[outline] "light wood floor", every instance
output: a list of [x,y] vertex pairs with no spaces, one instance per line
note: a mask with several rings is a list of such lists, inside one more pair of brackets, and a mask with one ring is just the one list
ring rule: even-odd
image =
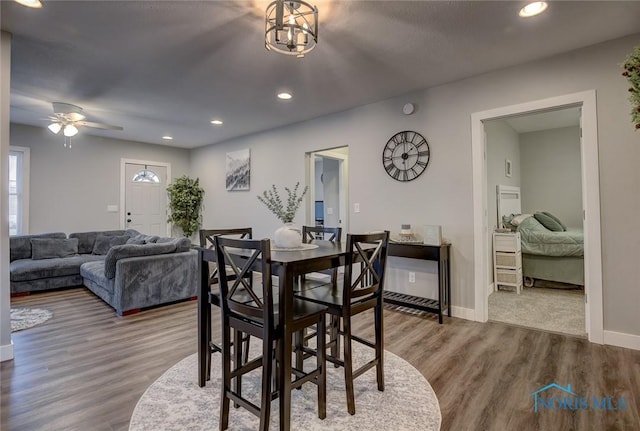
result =
[[[443,417],[442,430],[640,430],[640,352],[614,347],[594,345],[582,339],[493,323],[484,324],[449,318],[441,326],[432,318],[419,317],[396,311],[385,310],[385,347],[411,363],[428,379],[438,397]],[[15,360],[1,363],[2,396],[1,400],[2,430],[21,431],[73,431],[128,430],[128,422],[137,401],[148,386],[166,370],[180,360],[196,351],[196,302],[192,301],[159,308],[123,318],[116,317],[113,310],[84,288],[12,298],[12,306],[46,307],[54,312],[54,318],[42,325],[13,334]],[[628,406],[624,411],[544,411],[534,414],[531,393],[552,381],[562,385],[570,384],[576,393],[586,396],[626,397]],[[370,315],[357,320],[356,330],[366,334],[372,325]]]

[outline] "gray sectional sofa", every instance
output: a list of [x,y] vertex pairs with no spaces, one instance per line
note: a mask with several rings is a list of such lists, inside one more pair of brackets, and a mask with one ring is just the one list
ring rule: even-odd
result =
[[36,235],[15,236],[10,238],[10,278],[12,294],[16,294],[84,285],[116,310],[117,315],[124,315],[148,307],[197,297],[197,252],[190,249],[190,241],[185,238],[164,238],[143,235],[134,230],[114,230],[73,233],[68,237],[63,233],[51,233]]

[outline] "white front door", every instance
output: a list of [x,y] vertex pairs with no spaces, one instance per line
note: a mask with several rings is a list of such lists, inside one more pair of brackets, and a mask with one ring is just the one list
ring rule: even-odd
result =
[[134,229],[144,234],[151,235],[165,236],[167,232],[167,166],[146,165],[126,162],[125,167],[125,228]]

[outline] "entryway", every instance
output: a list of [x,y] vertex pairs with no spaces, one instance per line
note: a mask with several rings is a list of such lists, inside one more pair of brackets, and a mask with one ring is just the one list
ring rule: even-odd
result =
[[[489,231],[493,232],[498,228],[510,228],[519,232],[495,233],[495,241],[489,241],[488,285],[493,287],[489,293],[488,306],[488,320],[554,332],[586,337],[585,321],[584,276],[582,250],[583,226],[583,211],[581,179],[580,107],[566,107],[484,121],[486,144],[487,204]],[[558,232],[549,231],[537,218],[543,210],[563,222]],[[511,240],[518,241],[522,248],[513,253],[509,246]],[[513,217],[513,223],[504,224],[503,217]],[[509,278],[512,274],[516,276],[514,281]]]
[[343,239],[349,229],[348,192],[348,158],[349,154],[348,146],[306,153],[309,191],[309,203],[306,224],[313,226],[342,227]]
[[484,122],[520,114],[532,113],[567,107],[581,107],[582,140],[581,147],[581,172],[584,234],[584,267],[586,312],[585,317],[588,337],[591,342],[603,344],[603,311],[600,212],[596,97],[595,90],[582,92],[488,110],[472,114],[472,144],[474,223],[474,260],[475,320],[485,322],[488,318],[488,270],[491,257],[489,251],[490,232],[487,204],[487,183],[485,134]]
[[167,211],[168,205],[166,188],[168,179],[170,175],[170,164],[148,161],[127,160],[123,159],[121,165],[121,224],[122,229],[133,229],[148,235],[169,236],[169,225],[167,221]]

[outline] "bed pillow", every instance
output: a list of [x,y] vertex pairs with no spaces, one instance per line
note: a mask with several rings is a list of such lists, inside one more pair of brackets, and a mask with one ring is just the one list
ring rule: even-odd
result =
[[540,212],[536,212],[533,217],[542,224],[546,228],[551,231],[558,232],[562,232],[564,230],[561,224],[557,222],[554,218],[550,217],[544,213]]
[[115,236],[97,235],[92,252],[92,254],[97,255],[106,255],[109,250],[112,246],[125,244],[129,238],[129,235]]
[[562,221],[552,214],[548,212],[544,211],[542,213],[553,219],[562,227],[562,231],[566,231],[567,229],[567,227]]
[[78,254],[78,239],[76,238],[69,239],[53,238],[31,238],[32,258],[34,260],[58,258],[62,258]]
[[511,224],[515,226],[519,226],[523,221],[532,216],[532,214],[518,214],[513,217],[511,221]]

